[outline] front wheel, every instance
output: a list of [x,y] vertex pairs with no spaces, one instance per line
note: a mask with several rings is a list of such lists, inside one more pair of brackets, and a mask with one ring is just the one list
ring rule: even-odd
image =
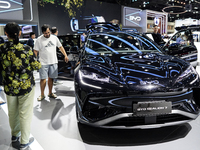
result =
[[196,104],[200,109],[200,88],[193,88],[193,97]]
[[78,123],[79,122],[79,118],[78,120],[79,116],[78,111],[78,106],[77,99],[75,99],[75,106],[76,110],[75,108],[76,114],[76,118]]

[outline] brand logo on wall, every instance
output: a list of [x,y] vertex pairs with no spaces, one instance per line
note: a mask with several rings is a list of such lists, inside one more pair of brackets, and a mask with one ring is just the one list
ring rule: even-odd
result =
[[73,32],[77,32],[79,29],[79,27],[78,20],[74,18],[72,18],[70,22],[71,29]]
[[28,25],[26,27],[25,25],[22,29],[22,33],[25,34],[32,32],[32,26]]
[[129,16],[129,20],[136,21],[141,21],[141,17],[139,16]]
[[154,19],[154,23],[155,25],[159,25],[159,20],[156,16]]
[[124,11],[123,9],[124,13],[123,20],[124,26],[131,26],[135,27],[140,26],[140,22],[142,19],[140,15],[142,14],[140,14],[142,10],[128,7],[124,7]]
[[23,20],[23,16],[22,12],[23,8],[22,0],[8,0],[4,1],[0,0],[0,19],[10,19],[19,20]]

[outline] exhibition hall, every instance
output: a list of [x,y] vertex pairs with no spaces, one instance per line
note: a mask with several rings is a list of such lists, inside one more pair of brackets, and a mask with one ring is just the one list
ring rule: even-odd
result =
[[200,145],[200,61],[200,0],[72,0],[1,0],[0,5],[0,150],[137,150],[191,150],[200,150]]

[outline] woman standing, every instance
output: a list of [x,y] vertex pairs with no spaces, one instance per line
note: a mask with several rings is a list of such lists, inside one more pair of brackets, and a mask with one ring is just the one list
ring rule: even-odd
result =
[[25,46],[19,43],[19,37],[21,34],[21,30],[18,24],[13,22],[9,23],[5,26],[5,33],[8,37],[8,41],[0,45],[0,60],[2,67],[1,74],[2,72],[3,79],[4,91],[6,94],[8,109],[9,121],[11,130],[12,138],[11,136],[12,142],[18,141],[21,135],[20,145],[20,149],[25,149],[34,141],[34,137],[29,139],[30,133],[30,127],[32,118],[35,83],[33,74],[33,70],[37,70],[41,68],[41,64],[37,60],[34,55],[33,52],[29,46]]

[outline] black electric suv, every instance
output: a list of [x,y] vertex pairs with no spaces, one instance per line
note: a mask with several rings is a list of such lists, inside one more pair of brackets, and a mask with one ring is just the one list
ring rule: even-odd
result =
[[79,64],[75,70],[74,82],[75,86],[76,106],[76,111],[78,122],[97,127],[120,128],[146,128],[167,126],[185,123],[198,117],[199,113],[199,109],[200,99],[198,95],[200,84],[199,75],[190,63],[182,59],[168,54],[144,34],[120,31],[119,26],[108,23],[96,23],[87,26],[88,33],[85,45],[80,52]]

